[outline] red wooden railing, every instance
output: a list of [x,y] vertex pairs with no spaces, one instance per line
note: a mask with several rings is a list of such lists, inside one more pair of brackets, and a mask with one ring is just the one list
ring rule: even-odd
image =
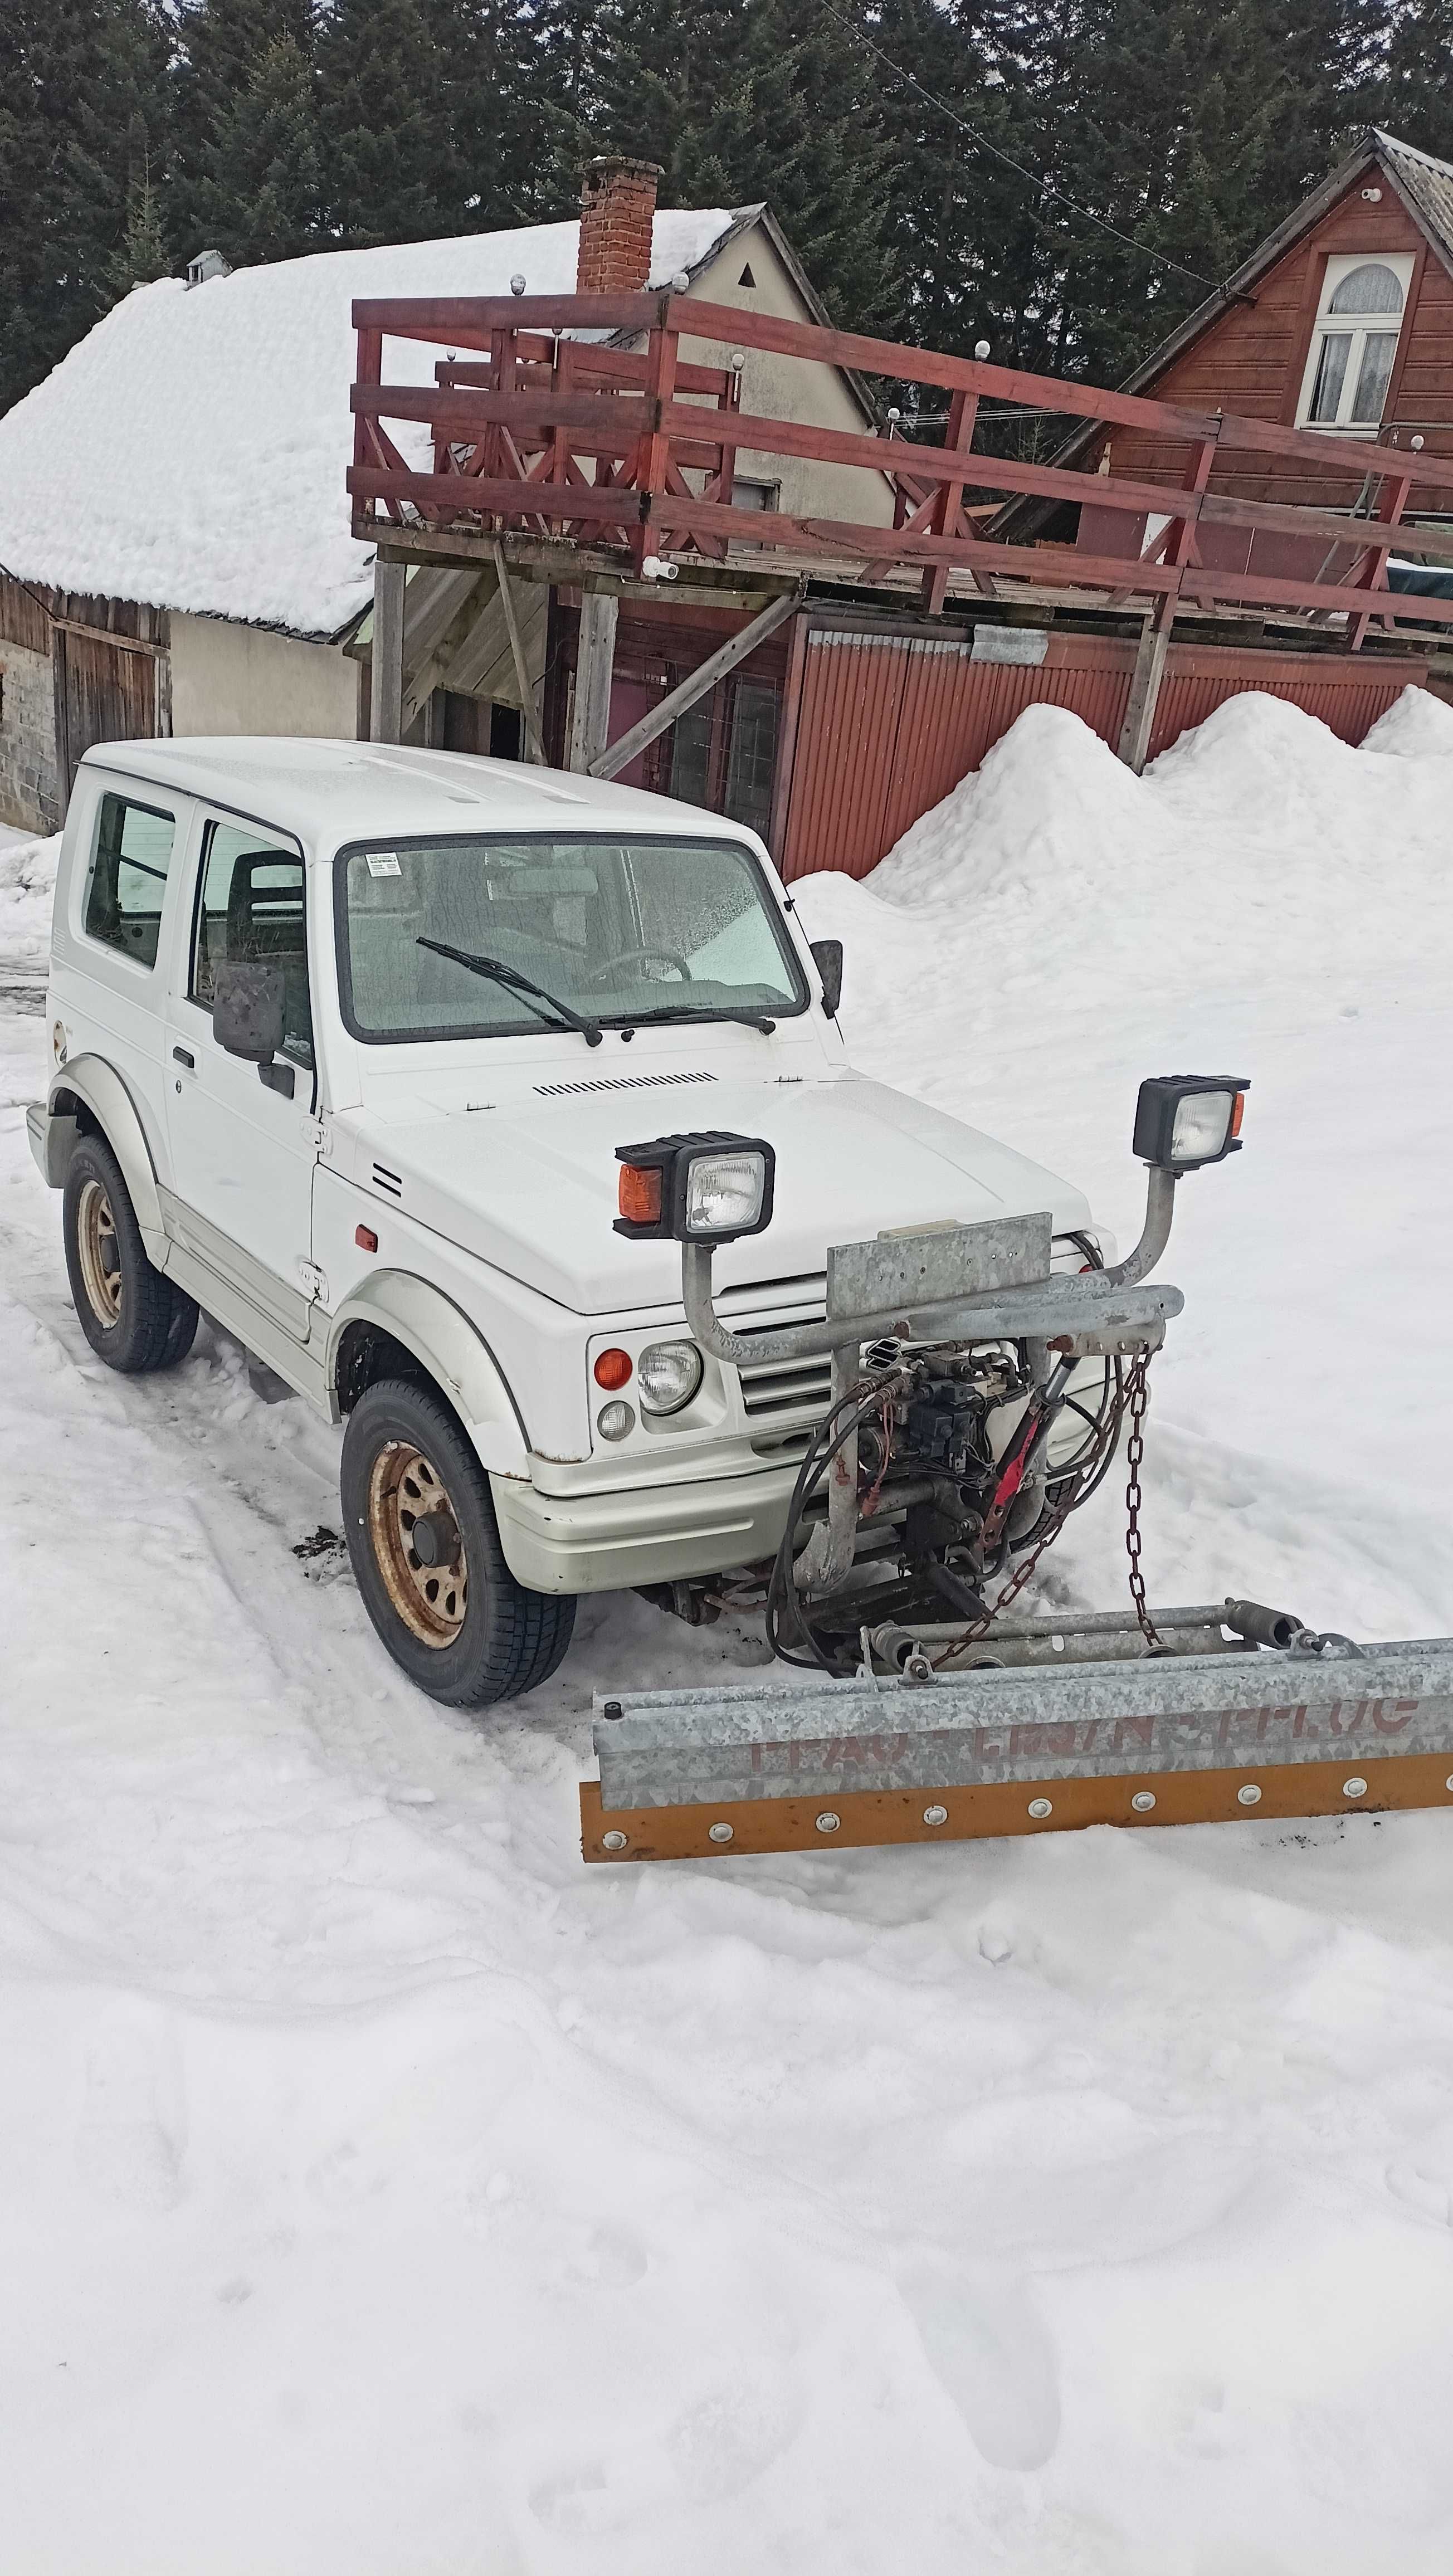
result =
[[[624,549],[637,571],[651,553],[723,558],[735,541],[884,570],[895,564],[920,568],[925,606],[941,610],[953,570],[987,588],[1008,581],[1150,599],[1164,620],[1175,603],[1249,606],[1346,618],[1354,650],[1371,624],[1453,625],[1453,601],[1389,593],[1386,562],[1393,548],[1453,560],[1448,540],[1401,524],[1411,495],[1448,496],[1450,462],[1223,412],[1209,413],[662,292],[629,296],[358,300],[352,310],[358,341],[354,458],[347,478],[360,534],[402,524],[524,532]],[[943,445],[743,413],[739,371],[682,360],[682,341],[704,341],[946,390],[952,401]],[[1185,451],[1180,484],[1068,470],[991,454],[974,444],[986,398],[1148,431]],[[893,498],[893,525],[734,507],[735,460],[739,450],[867,470],[884,478]],[[1070,546],[1001,544],[977,534],[965,512],[967,493],[1034,496],[1169,521],[1143,553],[1098,556]],[[1374,496],[1370,516],[1235,497],[1209,488],[1218,456],[1298,459],[1323,477],[1340,471]],[[1306,538],[1351,554],[1351,567],[1305,581],[1203,563],[1196,530],[1213,524]],[[432,385],[386,384],[381,378],[385,337],[446,346]],[[433,464],[412,465],[388,434],[384,421],[426,424]],[[571,334],[627,333],[645,344],[633,351]]]

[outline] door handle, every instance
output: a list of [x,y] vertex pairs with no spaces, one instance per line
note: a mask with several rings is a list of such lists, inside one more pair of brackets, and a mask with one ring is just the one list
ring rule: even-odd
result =
[[190,1071],[195,1071],[195,1058],[191,1051],[177,1044],[172,1050],[173,1059]]

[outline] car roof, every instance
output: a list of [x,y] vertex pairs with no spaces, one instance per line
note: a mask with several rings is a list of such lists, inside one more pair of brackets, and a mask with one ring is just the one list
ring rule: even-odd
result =
[[382,835],[455,837],[473,832],[607,832],[674,833],[741,839],[743,828],[724,817],[670,799],[572,773],[461,754],[344,740],[271,736],[199,736],[93,745],[82,763],[229,806],[322,848]]

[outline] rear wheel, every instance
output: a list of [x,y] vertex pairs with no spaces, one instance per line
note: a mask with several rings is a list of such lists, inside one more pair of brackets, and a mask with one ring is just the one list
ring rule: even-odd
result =
[[146,1254],[132,1203],[118,1162],[103,1138],[81,1137],[71,1156],[63,1197],[63,1229],[68,1274],[77,1315],[92,1349],[110,1366],[123,1373],[144,1373],[176,1364],[190,1348],[198,1323],[198,1307],[154,1267]]
[[522,1695],[547,1679],[564,1657],[573,1631],[575,1599],[530,1592],[513,1578],[504,1558],[487,1477],[454,1416],[439,1398],[412,1383],[392,1379],[369,1387],[349,1416],[342,1449],[341,1494],[345,1533],[356,1580],[370,1619],[390,1655],[419,1687],[448,1706],[481,1707]]

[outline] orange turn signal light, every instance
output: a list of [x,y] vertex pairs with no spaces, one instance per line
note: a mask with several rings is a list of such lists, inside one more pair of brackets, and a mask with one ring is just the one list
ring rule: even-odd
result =
[[619,1169],[618,1201],[620,1217],[634,1224],[656,1224],[661,1220],[663,1203],[663,1171],[658,1167],[646,1167],[623,1163]]
[[612,1347],[600,1352],[594,1363],[593,1374],[598,1386],[609,1391],[615,1391],[625,1386],[632,1374],[633,1364],[630,1354],[618,1347]]
[[1240,1137],[1246,1102],[1246,1093],[1238,1091],[1235,1096],[1229,1131],[1229,1138],[1234,1141]]
[[374,1230],[361,1223],[356,1226],[355,1241],[357,1247],[371,1254],[378,1251],[378,1236]]

